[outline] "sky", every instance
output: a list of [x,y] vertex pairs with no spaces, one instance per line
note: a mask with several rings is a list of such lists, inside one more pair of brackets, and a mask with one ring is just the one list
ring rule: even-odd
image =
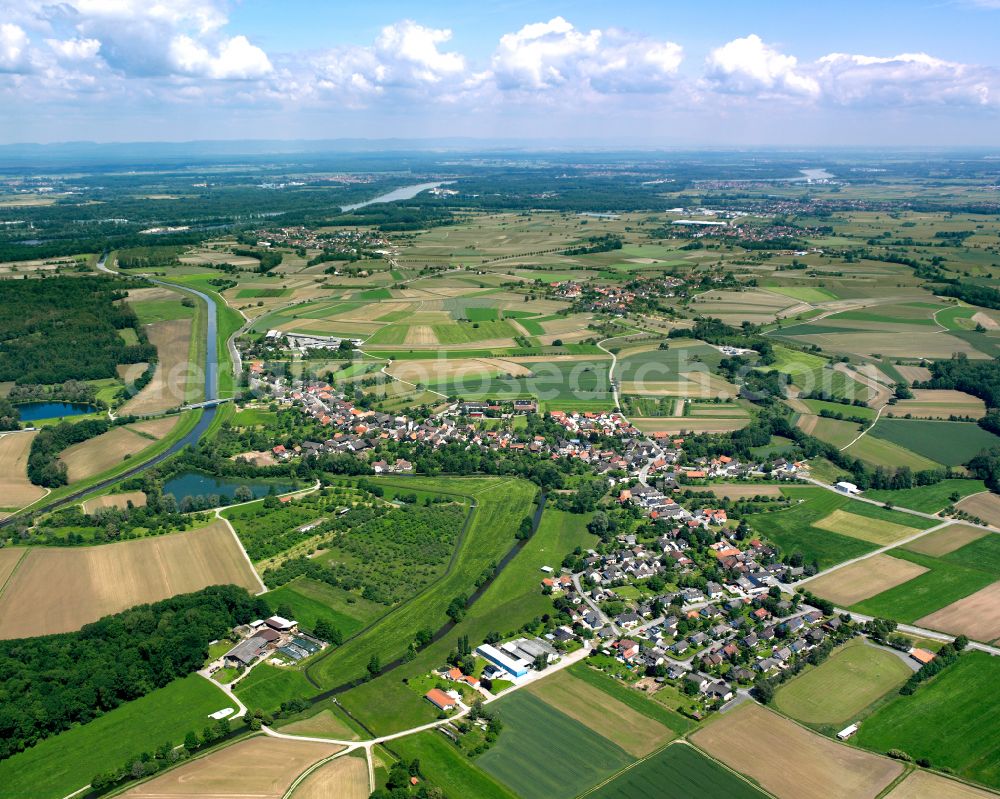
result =
[[716,0],[712,3],[669,0],[551,2],[544,0],[318,2],[314,0],[0,0],[0,143],[229,140],[234,139],[480,139],[610,147],[899,146],[999,146],[1000,137],[1000,0]]

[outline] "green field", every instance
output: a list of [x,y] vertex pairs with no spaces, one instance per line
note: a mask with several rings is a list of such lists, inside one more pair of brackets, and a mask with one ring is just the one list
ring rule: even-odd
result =
[[792,680],[782,685],[775,695],[774,706],[784,714],[807,724],[838,725],[849,722],[854,715],[909,678],[912,671],[897,654],[868,645],[859,640],[847,645],[834,653],[818,667],[808,669]]
[[996,690],[1000,675],[1000,658],[976,651],[964,653],[958,661],[909,696],[898,696],[880,708],[862,724],[855,741],[862,746],[881,752],[896,748],[915,758],[927,758],[935,768],[947,767],[962,777],[980,782],[995,789],[1000,788],[1000,759],[996,756],[1000,748],[1000,695]]
[[867,420],[874,419],[876,411],[870,407],[864,406],[849,405],[836,402],[811,399],[802,400],[817,416],[822,410],[826,410],[832,413],[839,413],[845,417],[858,417]]
[[763,799],[767,795],[746,780],[693,747],[681,742],[669,746],[633,766],[586,796],[592,799],[635,799],[641,797],[660,799],[693,799],[698,796],[707,799]]
[[679,735],[687,733],[693,726],[693,722],[681,715],[648,698],[640,692],[626,686],[614,678],[601,671],[591,667],[584,662],[570,666],[569,672],[575,677],[599,689],[614,699],[659,722]]
[[941,468],[941,464],[882,438],[867,434],[858,440],[844,451],[851,456],[862,460],[875,466],[882,466],[895,469],[901,466],[906,466],[915,471]]
[[657,382],[677,380],[680,374],[691,371],[715,370],[723,356],[716,348],[700,342],[692,343],[683,340],[679,342],[671,341],[669,350],[654,349],[625,356],[619,359],[615,377],[621,381],[634,381]]
[[391,750],[406,761],[419,759],[421,771],[431,783],[441,788],[447,797],[474,797],[478,799],[517,799],[516,794],[481,769],[441,733],[434,731],[429,731],[395,740],[390,743]]
[[452,345],[470,343],[495,339],[509,339],[519,334],[508,322],[499,320],[471,322],[457,322],[453,324],[440,324],[431,326],[439,342],[443,345]]
[[791,298],[811,303],[820,303],[827,302],[838,299],[836,295],[825,289],[816,287],[765,286],[767,291],[778,293]]
[[[446,620],[445,609],[456,595],[471,593],[475,580],[490,563],[498,561],[513,545],[515,531],[520,520],[531,513],[536,487],[526,481],[492,478],[414,478],[397,482],[405,490],[411,489],[461,493],[474,497],[478,504],[471,522],[460,539],[447,572],[436,582],[419,594],[393,610],[365,631],[328,655],[322,656],[309,672],[320,685],[332,687],[362,676],[372,654],[378,654],[383,663],[401,655],[420,629],[438,629]],[[382,480],[379,484],[392,485],[391,480]]]
[[916,563],[930,570],[851,607],[858,612],[893,619],[905,623],[911,623],[985,587],[998,579],[995,562],[988,559],[980,567],[963,564],[965,557],[962,551],[972,547],[977,554],[984,546],[995,555],[996,545],[992,541],[994,535],[979,540],[987,542],[977,548],[978,540],[941,558],[937,558],[901,549],[892,549],[892,556]]
[[276,421],[277,417],[276,413],[262,408],[246,408],[236,412],[231,420],[231,424],[235,427],[249,427],[261,425],[262,426],[270,424]]
[[[806,500],[783,510],[749,515],[746,520],[754,530],[763,534],[780,546],[786,553],[801,552],[807,562],[817,561],[822,569],[867,553],[876,548],[874,544],[834,532],[819,529],[812,526],[813,522],[819,521],[834,511],[850,503],[850,512],[863,515],[864,503],[852,502],[846,497],[821,488],[794,487],[781,489],[783,494],[793,499]],[[893,514],[892,522],[898,521],[896,517],[904,514]]]
[[935,484],[899,490],[865,490],[864,497],[883,502],[890,502],[897,506],[927,513],[936,513],[952,503],[951,495],[958,494],[960,498],[986,490],[983,481],[968,479],[946,479]]
[[292,582],[266,593],[264,597],[272,611],[284,604],[291,608],[297,621],[305,628],[311,630],[320,618],[326,618],[348,638],[385,611],[384,607],[336,587],[306,578],[298,578]]
[[476,760],[477,764],[524,799],[570,799],[632,762],[632,758],[611,742],[525,691],[519,691],[493,705],[504,722],[504,728],[496,744]]
[[176,299],[145,300],[131,303],[140,322],[144,325],[162,321],[192,318],[195,312],[195,308],[182,305],[183,297],[179,292]]
[[146,751],[151,752],[166,741],[179,745],[188,731],[200,733],[209,722],[208,715],[232,704],[222,691],[200,676],[190,675],[119,707],[82,726],[70,729],[0,763],[0,795],[11,797],[31,797],[59,799],[88,784],[94,775],[119,768],[131,757]]
[[248,675],[235,686],[234,691],[243,703],[251,710],[261,709],[267,711],[276,710],[284,701],[313,695],[317,692],[307,681],[302,671],[297,668],[272,666],[266,663],[261,663],[253,668]]
[[981,451],[1000,445],[1000,438],[974,423],[924,420],[881,419],[868,434],[889,441],[936,462],[949,466],[956,466],[967,462]]

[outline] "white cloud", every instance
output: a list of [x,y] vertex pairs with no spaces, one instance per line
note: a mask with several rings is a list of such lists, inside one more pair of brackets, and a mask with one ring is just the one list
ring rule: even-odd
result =
[[940,104],[985,105],[1000,102],[1000,78],[996,71],[938,59],[925,53],[907,53],[889,57],[877,57],[852,54],[834,53],[821,58],[816,65],[816,75],[823,88],[823,95],[826,100],[843,105],[859,104],[874,105],[931,105]]
[[59,59],[69,61],[87,61],[96,57],[100,49],[100,42],[96,39],[72,39],[66,40],[46,39],[46,43]]
[[26,53],[29,39],[26,33],[20,26],[10,23],[2,23],[0,27],[0,71],[11,72],[21,71],[26,65]]
[[528,24],[516,32],[503,35],[491,61],[491,75],[500,89],[534,91],[573,87],[604,93],[623,91],[659,91],[672,85],[683,58],[683,49],[674,42],[653,40],[615,29],[582,31],[562,17],[556,17],[546,22]]
[[171,62],[178,71],[184,74],[197,77],[204,77],[220,80],[251,80],[263,77],[273,72],[273,67],[266,53],[261,49],[251,44],[245,36],[241,35],[222,40],[217,47],[214,55],[207,46],[186,35],[178,35],[171,41],[169,53]]
[[746,37],[733,40],[711,52],[707,60],[706,76],[716,89],[739,94],[775,94],[802,97],[819,97],[820,87],[817,81],[800,70],[797,57],[784,54],[763,42],[755,33]]

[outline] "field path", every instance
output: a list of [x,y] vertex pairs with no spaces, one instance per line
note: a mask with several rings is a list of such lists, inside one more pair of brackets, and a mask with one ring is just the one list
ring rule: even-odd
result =
[[867,434],[875,425],[878,421],[883,411],[888,405],[884,404],[878,408],[878,409],[875,417],[870,425],[858,434],[851,442],[840,448],[839,452],[845,450],[854,444]]

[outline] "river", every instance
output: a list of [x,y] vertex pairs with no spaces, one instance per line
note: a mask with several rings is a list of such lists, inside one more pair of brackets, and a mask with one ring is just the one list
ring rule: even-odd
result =
[[363,202],[346,205],[341,207],[341,212],[350,212],[369,205],[412,199],[422,192],[448,184],[455,181],[437,181],[402,187]]
[[[183,449],[198,442],[212,422],[217,411],[217,406],[211,405],[204,408],[201,416],[193,429],[158,455],[111,478],[70,493],[55,502],[53,506],[65,505],[93,492],[102,490],[152,468]],[[149,278],[152,282],[165,287],[194,294],[206,302],[207,310],[206,340],[204,369],[205,379],[205,401],[209,402],[218,399],[217,305],[212,297],[194,288],[183,287]],[[97,267],[99,271],[116,274],[105,266],[106,254],[98,262]],[[14,521],[16,515],[0,521],[0,527],[6,526]],[[44,504],[34,508],[35,512],[49,508]]]

